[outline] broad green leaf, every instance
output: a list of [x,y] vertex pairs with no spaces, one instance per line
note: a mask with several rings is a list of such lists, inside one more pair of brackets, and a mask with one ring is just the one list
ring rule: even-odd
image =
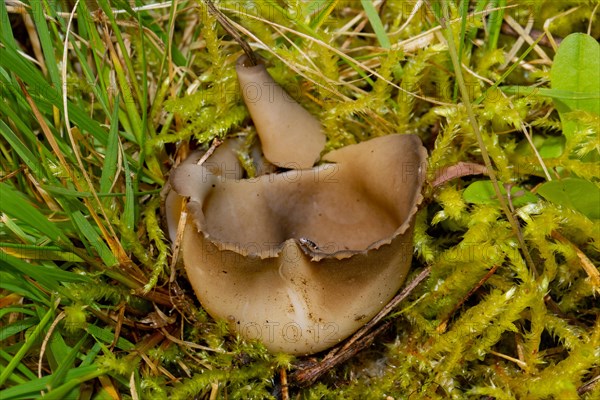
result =
[[600,188],[593,183],[584,179],[576,178],[566,178],[559,181],[557,180],[544,183],[538,189],[538,193],[548,201],[567,207],[578,211],[592,219],[600,219]]
[[598,95],[600,91],[600,46],[596,40],[590,36],[582,33],[573,33],[563,40],[555,56],[550,73],[551,86],[553,90],[572,92],[583,94],[589,94],[596,98],[560,98],[554,97],[554,103],[562,122],[564,135],[568,138],[577,130],[578,122],[567,115],[571,111],[581,110],[600,115],[600,99]]
[[[535,147],[543,159],[550,159],[558,157],[563,153],[565,146],[565,136],[550,136],[546,137],[542,135],[533,135],[532,140]],[[526,141],[521,141],[516,149],[516,154],[520,156],[531,156],[533,153],[531,149],[531,145]]]
[[[463,193],[463,197],[466,202],[477,204],[499,204],[493,187],[491,181],[476,181],[468,186]],[[529,191],[513,185],[510,192],[510,201],[514,207],[520,207],[530,203],[537,202],[537,197]],[[502,195],[506,197],[507,193],[505,188],[501,185],[500,190]]]

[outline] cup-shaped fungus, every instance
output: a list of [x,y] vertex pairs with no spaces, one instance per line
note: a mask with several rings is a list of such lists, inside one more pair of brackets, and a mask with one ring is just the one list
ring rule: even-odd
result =
[[[269,350],[298,354],[311,354],[328,348],[349,336],[375,315],[401,287],[409,269],[412,252],[412,221],[422,197],[420,193],[425,171],[426,153],[419,138],[413,135],[387,135],[329,152],[323,157],[321,166],[312,167],[324,143],[319,129],[310,140],[318,144],[302,147],[303,136],[299,127],[313,125],[316,120],[307,112],[301,121],[300,112],[290,112],[290,122],[283,113],[266,125],[256,122],[268,120],[263,114],[271,112],[267,104],[254,103],[249,109],[268,161],[272,155],[265,149],[278,147],[276,163],[284,165],[299,164],[302,168],[245,179],[239,163],[234,156],[236,143],[231,141],[220,147],[201,166],[195,162],[201,157],[196,153],[174,171],[170,179],[172,189],[166,203],[170,235],[174,238],[184,196],[188,214],[181,242],[184,264],[189,279],[203,307],[215,318],[225,319],[233,330],[250,339],[260,339]],[[247,78],[246,68],[243,63],[237,63],[241,83]],[[263,79],[267,71],[256,74]],[[289,126],[293,135],[286,138]]]

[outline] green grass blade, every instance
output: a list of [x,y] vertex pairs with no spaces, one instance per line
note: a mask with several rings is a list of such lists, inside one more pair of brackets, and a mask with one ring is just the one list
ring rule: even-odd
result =
[[76,228],[82,236],[86,238],[101,258],[105,265],[109,266],[114,266],[118,264],[118,261],[110,249],[102,239],[89,221],[84,216],[79,210],[71,214],[71,218]]
[[[459,10],[461,17],[461,27],[459,39],[459,49],[458,53],[459,61],[462,62],[464,52],[465,48],[465,40],[466,28],[468,17],[468,12],[469,0],[460,0]],[[456,101],[458,94],[458,85],[455,81],[453,92],[453,101]]]
[[136,204],[134,193],[133,182],[128,164],[124,162],[125,185],[126,183],[125,194],[125,205],[123,215],[123,221],[125,225],[128,230],[132,230],[134,225],[135,215],[138,214]]
[[0,309],[0,318],[2,318],[6,315],[12,313],[19,313],[25,315],[32,315],[30,316],[37,315],[31,309],[20,307],[13,307],[7,306],[9,307],[4,307]]
[[1,256],[0,261],[3,261],[7,271],[8,271],[18,275],[27,275],[41,284],[47,289],[55,291],[61,291],[61,282],[89,282],[91,279],[86,276],[63,270],[57,267],[46,266],[42,265],[34,265],[2,252],[0,255]]
[[[30,380],[37,379],[37,376],[29,369],[23,364],[18,364],[20,365],[16,369],[24,375],[24,376]],[[0,350],[0,357],[1,357],[8,362],[12,359],[12,355],[1,349]],[[1,395],[0,398],[2,398]]]
[[307,14],[311,14],[315,9],[320,9],[316,16],[310,21],[309,26],[313,29],[318,29],[332,12],[335,8],[339,0],[331,0],[327,1],[313,1],[308,4],[306,10]]
[[9,46],[13,48],[18,48],[12,32],[11,25],[6,7],[7,1],[2,1],[0,5],[0,32],[2,36],[2,42],[5,46]]
[[[30,381],[25,384],[16,386],[0,391],[0,399],[5,400],[32,399],[41,397],[40,392],[46,389],[48,384],[52,379],[52,375],[41,377]],[[94,378],[105,374],[106,372],[98,365],[93,364],[88,366],[72,369],[68,371],[65,377],[65,382],[69,382],[76,380],[81,383]]]
[[60,87],[61,85],[60,75],[56,61],[57,57],[55,51],[52,40],[42,8],[42,2],[38,0],[39,1],[32,1],[33,12],[31,14],[35,24],[37,32],[43,52],[45,64],[54,87]]
[[[21,274],[15,274],[9,273],[4,270],[0,270],[0,288],[4,289],[9,292],[18,294],[37,303],[41,303],[46,305],[50,305],[48,299],[44,293],[30,282],[24,279]],[[0,264],[3,268],[7,269],[1,262]],[[0,253],[1,257],[4,253]]]
[[59,364],[57,370],[52,374],[52,378],[48,385],[49,388],[53,388],[58,386],[64,383],[66,375],[69,370],[73,368],[75,359],[76,360],[81,348],[86,340],[88,335],[84,335],[73,347],[64,357]]
[[[95,338],[100,341],[109,344],[113,342],[114,338],[114,332],[102,328],[95,325],[89,325],[86,327],[86,331]],[[116,344],[116,347],[122,350],[129,351],[134,349],[135,345],[122,337],[119,337]]]
[[[79,42],[72,38],[73,47],[82,66],[83,71],[88,82],[94,82],[91,86],[94,94],[100,103],[106,115],[110,115],[108,92],[104,72],[106,67],[101,59],[105,54],[99,55],[97,50],[104,47],[98,33],[98,31],[87,6],[86,2],[80,1],[78,11],[78,21],[81,30],[80,34],[87,42],[76,43]],[[88,64],[88,52],[90,55],[92,65]]]
[[383,25],[378,13],[373,4],[371,0],[361,0],[361,4],[363,8],[379,42],[382,48],[386,49],[390,49],[391,44]]
[[[107,147],[104,156],[104,168],[103,168],[100,180],[100,192],[103,194],[109,193],[111,187],[114,180],[117,169],[117,165],[119,148],[118,128],[118,124],[112,124],[109,133]],[[114,108],[111,120],[115,121],[118,120],[118,102],[115,102]]]
[[12,336],[29,328],[34,325],[38,322],[38,318],[28,318],[20,320],[8,325],[2,327],[2,330],[0,330],[0,342],[1,342]]
[[[40,108],[44,105],[53,105],[62,110],[62,96],[60,92],[49,84],[38,69],[32,66],[31,62],[27,61],[13,49],[8,47],[0,48],[0,66],[20,77],[27,86],[34,89],[31,94]],[[68,100],[69,116],[72,122],[82,130],[89,132],[94,138],[104,145],[106,144],[106,136],[105,129],[96,121],[90,118],[87,113]]]
[[4,385],[9,376],[13,373],[14,369],[18,366],[22,359],[41,336],[46,326],[54,314],[54,308],[50,308],[43,317],[30,335],[26,337],[24,344],[21,346],[15,355],[10,361],[6,367],[0,374],[0,387]]
[[96,342],[87,352],[87,353],[82,361],[80,365],[80,367],[85,367],[91,365],[96,358],[98,354],[99,354],[103,347],[101,343]]
[[48,218],[30,204],[27,198],[20,193],[16,191],[7,184],[0,182],[0,197],[3,211],[10,216],[19,220],[23,223],[35,228],[45,235],[57,244],[64,246],[70,245],[70,241],[61,230],[48,220]]
[[72,391],[83,383],[89,380],[96,378],[105,374],[106,373],[103,369],[99,368],[94,371],[92,371],[85,375],[69,380],[64,384],[52,391],[47,394],[42,398],[45,400],[62,400],[66,398]]
[[528,96],[537,95],[562,100],[591,100],[600,98],[600,93],[582,92],[578,92],[548,88],[516,85],[517,86],[501,86],[498,88],[504,92],[504,93],[514,95]]
[[39,163],[39,157],[34,156],[34,155],[29,149],[15,134],[8,125],[6,125],[4,121],[0,120],[0,132],[2,136],[16,152],[20,158],[27,166],[36,176],[43,176],[43,170]]
[[502,24],[503,23],[504,9],[506,6],[506,0],[494,0],[490,2],[490,6],[498,8],[491,13],[488,20],[488,25],[489,39],[486,46],[488,50],[495,50],[497,46]]
[[541,35],[538,39],[528,47],[518,59],[518,60],[511,65],[502,75],[499,79],[495,81],[493,85],[486,89],[480,97],[473,101],[473,104],[476,105],[480,104],[485,98],[488,92],[488,91],[492,90],[496,88],[517,68],[522,60],[531,52],[538,43],[544,36]]

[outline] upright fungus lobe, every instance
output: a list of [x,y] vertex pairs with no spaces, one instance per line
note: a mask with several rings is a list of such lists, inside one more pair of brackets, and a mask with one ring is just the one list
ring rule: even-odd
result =
[[[388,135],[326,153],[320,165],[312,167],[323,148],[325,140],[318,121],[289,98],[276,83],[274,102],[247,102],[267,160],[281,166],[301,166],[295,169],[244,180],[242,169],[235,155],[238,142],[229,140],[201,165],[197,165],[200,154],[195,154],[172,173],[170,180],[172,190],[167,199],[167,217],[171,238],[176,234],[182,198],[187,197],[188,218],[181,245],[187,275],[201,303],[212,316],[228,321],[232,329],[247,338],[261,340],[269,350],[298,354],[311,354],[328,348],[352,334],[379,311],[401,287],[409,268],[412,254],[412,221],[422,197],[420,193],[425,174],[426,152],[417,136],[411,135]],[[243,60],[236,64],[241,86],[258,82],[261,86],[270,78],[263,66],[245,67]]]
[[325,144],[326,139],[322,131],[320,122],[296,102],[273,79],[268,73],[264,65],[247,66],[247,57],[243,56],[237,62],[236,69],[240,86],[245,103],[248,108],[255,126],[260,136],[265,157],[272,163],[280,167],[299,169],[312,167],[317,160]]

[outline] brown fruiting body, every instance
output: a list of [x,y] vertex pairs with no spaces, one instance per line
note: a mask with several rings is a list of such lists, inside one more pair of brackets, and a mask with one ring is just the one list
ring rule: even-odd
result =
[[[412,222],[422,197],[420,191],[425,178],[426,152],[416,135],[388,135],[332,151],[323,157],[323,164],[312,167],[323,146],[320,139],[308,147],[301,147],[303,127],[310,126],[317,120],[296,104],[303,111],[283,114],[280,107],[258,102],[249,107],[267,160],[273,162],[267,149],[279,148],[276,164],[297,163],[304,168],[245,179],[235,152],[240,143],[229,139],[201,165],[196,164],[201,155],[195,153],[171,174],[172,190],[166,203],[170,234],[174,239],[184,196],[187,200],[188,216],[181,245],[187,275],[202,305],[214,317],[228,321],[231,328],[247,338],[261,340],[270,350],[298,354],[311,354],[332,346],[350,335],[376,314],[401,287],[409,270],[412,252]],[[265,70],[260,66],[258,82],[264,82]],[[278,114],[276,118],[263,115],[271,112]],[[243,72],[239,82],[249,79]]]

